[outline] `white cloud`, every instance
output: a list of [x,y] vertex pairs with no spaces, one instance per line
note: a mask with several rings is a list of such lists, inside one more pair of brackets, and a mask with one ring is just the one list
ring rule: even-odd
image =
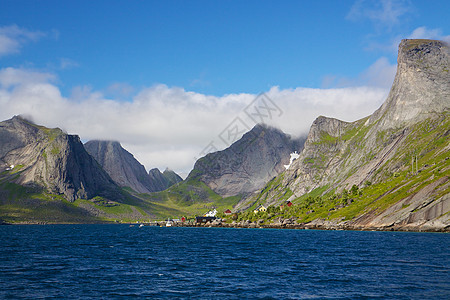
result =
[[[255,124],[244,114],[243,109],[253,101],[256,95],[248,94],[233,94],[217,97],[186,91],[182,88],[157,85],[142,89],[129,103],[109,99],[102,93],[87,87],[75,87],[70,98],[63,97],[58,87],[53,84],[54,75],[21,69],[0,69],[0,120],[10,119],[13,115],[24,114],[32,116],[35,122],[50,127],[59,127],[73,134],[79,134],[84,141],[95,139],[110,139],[117,140],[141,162],[148,170],[154,167],[162,169],[168,167],[180,173],[188,173],[195,162],[194,157],[199,157],[201,152],[212,141],[218,149],[227,147],[218,136],[236,117],[240,117],[251,127]],[[306,134],[313,120],[321,114],[349,121],[355,120],[370,114],[381,105],[387,94],[387,89],[383,88],[361,86],[331,89],[319,89],[301,88],[281,90],[275,86],[265,93],[281,108],[282,116],[274,116],[270,123],[293,135]]]
[[127,83],[120,82],[116,82],[107,87],[105,91],[105,93],[109,96],[116,98],[122,99],[126,99],[131,96],[134,91],[134,87]]
[[432,39],[445,41],[445,42],[450,44],[450,35],[445,35],[442,29],[438,28],[430,29],[424,26],[422,26],[415,29],[409,34],[399,35],[392,38],[390,40],[388,43],[371,42],[365,50],[380,50],[384,52],[389,52],[393,54],[398,52],[398,47],[402,39]]
[[397,68],[396,64],[390,64],[389,60],[385,57],[381,57],[355,78],[339,77],[335,75],[328,75],[323,78],[322,85],[324,87],[353,87],[358,86],[362,87],[367,86],[386,89],[389,89],[393,82]]
[[413,11],[410,1],[402,0],[383,0],[379,1],[359,0],[354,3],[346,17],[348,19],[353,21],[370,20],[377,28],[386,28],[390,29],[401,22],[401,17]]
[[443,36],[442,30],[438,28],[433,29],[429,29],[424,26],[415,29],[408,37],[408,39],[435,39],[442,40],[448,43],[450,43],[450,35],[445,36],[444,34]]
[[24,86],[22,85],[27,85],[43,83],[51,82],[56,78],[54,74],[40,72],[27,69],[8,68],[0,69],[0,87],[7,88],[19,85]]
[[21,28],[16,25],[12,25],[10,26],[6,26],[0,27],[0,57],[6,55],[14,53],[18,53],[21,47],[26,43],[30,41],[36,41],[45,36],[46,34],[42,32],[38,31],[31,31],[24,28]]
[[58,68],[62,70],[70,69],[78,67],[79,65],[76,61],[66,58],[60,58],[59,63],[59,64]]

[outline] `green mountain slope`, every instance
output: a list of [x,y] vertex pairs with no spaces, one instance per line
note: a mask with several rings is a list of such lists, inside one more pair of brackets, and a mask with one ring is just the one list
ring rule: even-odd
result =
[[449,216],[450,207],[449,186],[449,116],[450,102],[449,47],[442,42],[427,40],[405,40],[400,44],[397,74],[387,100],[373,115],[351,123],[325,117],[316,118],[311,128],[303,150],[299,157],[288,170],[272,180],[258,193],[240,203],[241,207],[254,207],[260,204],[276,207],[286,200],[297,204],[277,215],[294,217],[300,222],[308,222],[312,226],[363,228],[429,229],[448,230],[450,225]]
[[[320,227],[332,227],[362,229],[367,228],[387,229],[385,228],[422,230],[448,228],[450,216],[450,146],[449,142],[450,128],[449,112],[445,112],[418,123],[404,131],[403,129],[392,136],[403,134],[401,143],[397,143],[398,147],[390,152],[385,158],[373,171],[369,179],[358,185],[349,186],[344,184],[354,173],[343,173],[344,181],[316,187],[300,196],[295,196],[288,181],[283,181],[286,174],[282,174],[273,180],[257,195],[252,198],[253,207],[261,204],[277,206],[289,198],[295,205],[267,219],[267,223],[279,217],[296,219],[298,223],[308,223]],[[347,150],[353,149],[360,141],[357,134],[347,141]],[[323,170],[323,165],[307,166],[312,169]],[[344,151],[343,158],[345,165],[345,157],[351,156]],[[324,137],[322,141],[327,144],[330,138]],[[385,136],[386,143],[393,138]]]

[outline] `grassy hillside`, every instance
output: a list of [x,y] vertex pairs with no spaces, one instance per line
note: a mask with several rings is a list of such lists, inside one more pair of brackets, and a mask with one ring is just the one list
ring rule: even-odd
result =
[[[251,200],[253,204],[248,211],[260,204],[276,203],[267,212],[255,214],[248,212],[240,215],[238,219],[264,219],[268,222],[278,217],[289,218],[294,217],[299,222],[309,222],[316,219],[347,221],[368,213],[379,214],[400,201],[422,192],[431,193],[431,197],[437,200],[450,193],[450,146],[449,142],[450,128],[450,120],[448,112],[425,120],[407,129],[408,133],[401,147],[396,150],[395,154],[376,169],[373,176],[373,182],[366,181],[360,187],[354,186],[348,190],[343,190],[338,184],[331,187],[327,185],[319,187],[297,198],[290,198],[293,194],[290,189],[282,184],[284,173],[270,181],[262,191]],[[281,211],[278,205],[289,198],[295,205]],[[390,139],[388,134],[379,133],[380,141]],[[409,204],[405,204],[397,209],[407,211]],[[359,134],[355,134],[352,138],[360,142]],[[324,135],[324,143],[328,142],[330,138]]]
[[123,200],[119,203],[99,196],[88,200],[79,199],[73,202],[69,202],[61,195],[56,195],[45,192],[40,186],[26,187],[8,181],[14,173],[20,172],[20,165],[12,171],[0,174],[0,220],[9,223],[88,223],[111,222],[127,222],[163,220],[169,218],[192,217],[196,215],[201,215],[214,208],[220,211],[231,209],[239,201],[240,197],[229,197],[224,199],[215,193],[203,183],[194,179],[179,183],[164,191],[150,194],[133,194],[132,190],[124,188],[122,192]]
[[[201,215],[210,210],[217,209],[219,212],[228,209],[232,209],[234,206],[242,197],[238,196],[223,198],[210,189],[208,186],[199,180],[190,178],[171,187],[165,191],[149,194],[142,194],[138,195],[141,199],[145,199],[150,204],[159,206],[160,211],[154,212],[160,216],[175,217],[173,214],[167,214],[173,211],[179,214],[175,216],[190,216]],[[163,209],[170,210],[165,212]]]

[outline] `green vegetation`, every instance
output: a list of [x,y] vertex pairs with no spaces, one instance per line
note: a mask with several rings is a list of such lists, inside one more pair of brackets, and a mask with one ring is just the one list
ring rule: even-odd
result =
[[163,219],[169,217],[179,217],[184,216],[191,217],[203,214],[210,210],[215,209],[219,212],[225,211],[227,209],[232,209],[239,201],[243,197],[237,196],[223,198],[210,189],[206,184],[196,179],[192,179],[192,178],[174,185],[168,189],[160,192],[149,194],[140,194],[139,197],[152,205],[157,206],[157,210],[151,212]]
[[[273,222],[276,218],[293,218],[299,223],[305,223],[319,218],[329,220],[351,220],[367,212],[379,213],[396,203],[418,192],[433,183],[438,184],[433,193],[435,200],[450,192],[448,185],[448,175],[450,171],[449,135],[450,121],[449,114],[445,113],[417,124],[413,126],[395,155],[381,166],[371,181],[367,181],[359,187],[355,185],[348,190],[343,189],[338,192],[329,186],[323,186],[315,189],[291,201],[294,205],[288,208],[280,209],[279,205],[286,200],[283,195],[292,196],[292,192],[282,185],[283,179],[283,174],[271,180],[254,200],[254,204],[245,212],[236,215],[234,219],[238,221],[245,220],[255,221],[262,220],[266,224]],[[354,139],[360,140],[367,132],[367,127],[352,131],[353,137],[349,142],[354,144]],[[268,201],[276,204],[268,207],[266,212],[253,213],[253,209],[260,204],[264,204]],[[418,158],[418,169],[411,170],[411,160],[413,156]],[[377,138],[383,140],[387,138],[387,132],[378,133]],[[403,204],[401,209],[407,209],[410,204]],[[308,161],[304,163],[312,164],[314,160]]]
[[87,215],[85,211],[80,209],[60,195],[50,194],[42,191],[35,187],[26,187],[12,183],[6,182],[0,183],[0,217],[4,222],[11,223],[87,223],[100,222],[97,218]]
[[55,155],[59,154],[61,150],[57,147],[55,146],[53,146],[51,150],[51,154]]
[[[390,159],[383,162],[369,180],[358,186],[323,185],[311,184],[307,193],[297,198],[284,180],[287,173],[283,173],[269,181],[263,189],[249,201],[247,210],[227,218],[229,222],[247,220],[255,222],[261,219],[266,225],[280,218],[291,218],[300,223],[306,223],[318,218],[330,220],[351,220],[369,212],[378,213],[433,183],[437,185],[433,195],[436,199],[450,192],[448,185],[448,175],[450,171],[449,135],[450,121],[449,114],[445,113],[418,123],[407,131],[401,145]],[[68,201],[61,195],[50,194],[38,186],[24,186],[14,183],[23,170],[23,165],[18,165],[12,170],[0,173],[0,219],[13,223],[21,222],[76,223],[105,222],[129,222],[187,217],[203,214],[209,210],[216,209],[221,213],[227,209],[232,209],[241,200],[241,196],[223,198],[197,178],[193,177],[174,185],[165,191],[149,194],[138,194],[130,188],[122,188],[122,200],[112,201],[103,197],[96,197],[86,200],[77,200],[72,203]],[[364,147],[365,137],[372,126],[364,125],[366,118],[348,126],[339,139],[344,142],[345,149],[329,155],[340,155],[341,160],[349,159],[352,149]],[[311,174],[316,182],[320,182],[323,175],[321,171],[326,165],[329,158],[322,153],[314,157],[305,158],[303,162],[313,170]],[[392,141],[398,136],[399,131],[377,133],[377,142],[384,144]],[[323,144],[336,142],[337,138],[323,134]],[[59,153],[59,149],[55,146],[47,148],[43,155]],[[267,211],[255,213],[252,211],[259,205],[267,206]],[[290,207],[279,208],[289,199],[294,204]],[[48,130],[49,135],[57,136],[57,130]],[[370,159],[375,154],[371,152],[364,159]],[[418,169],[411,163],[416,157]],[[403,204],[400,209],[408,209],[409,204]],[[355,169],[342,176],[350,176]]]

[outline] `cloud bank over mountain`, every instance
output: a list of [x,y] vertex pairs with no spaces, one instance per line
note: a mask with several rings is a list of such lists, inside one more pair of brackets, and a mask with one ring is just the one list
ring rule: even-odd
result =
[[[51,127],[60,127],[67,132],[79,134],[84,141],[93,139],[118,140],[128,149],[149,169],[155,167],[163,169],[167,167],[183,173],[191,169],[195,160],[204,154],[205,148],[213,141],[217,150],[225,148],[232,140],[223,141],[220,136],[236,118],[243,121],[249,129],[255,125],[255,120],[248,118],[244,111],[258,95],[248,94],[231,94],[218,97],[188,91],[179,87],[171,87],[161,84],[143,88],[127,101],[120,101],[107,97],[104,92],[92,90],[88,87],[76,87],[70,97],[64,97],[56,84],[56,75],[27,69],[4,68],[0,70],[0,118],[3,120],[19,114],[31,117],[35,122]],[[312,121],[321,114],[352,121],[370,114],[380,105],[387,95],[387,90],[379,87],[360,86],[343,88],[325,89],[302,88],[282,89],[275,87],[263,92],[277,105],[280,111],[270,117],[265,117],[261,120],[295,136],[306,134]],[[269,112],[261,110],[262,114]]]
[[[47,23],[47,7],[36,7],[31,20],[11,4],[0,12],[5,23],[0,25],[0,120],[20,114],[48,127],[60,127],[70,133],[79,134],[84,141],[95,139],[120,141],[147,169],[168,167],[181,174],[189,172],[196,159],[211,151],[224,149],[255,125],[256,121],[247,115],[249,110],[259,110],[261,120],[295,136],[306,134],[313,120],[320,114],[352,122],[373,113],[386,98],[396,72],[395,58],[401,38],[431,38],[450,42],[450,36],[446,34],[446,1],[437,1],[432,5],[402,0],[386,0],[378,1],[358,0],[346,4],[330,2],[327,11],[320,2],[295,2],[279,6],[263,3],[257,4],[261,12],[249,20],[247,12],[255,8],[235,3],[231,11],[228,4],[214,3],[216,14],[206,15],[201,13],[204,3],[190,3],[181,10],[156,9],[151,2],[129,4],[132,13],[126,18],[120,5],[109,4],[107,9],[99,4],[102,9],[83,10],[83,19],[71,14],[78,4],[60,6],[59,10],[64,17],[63,22]],[[255,91],[264,93],[277,109],[269,110],[256,101]],[[264,12],[276,13],[274,18],[266,18]],[[97,17],[97,10],[102,12],[101,23]],[[322,17],[326,22],[317,22]]]

